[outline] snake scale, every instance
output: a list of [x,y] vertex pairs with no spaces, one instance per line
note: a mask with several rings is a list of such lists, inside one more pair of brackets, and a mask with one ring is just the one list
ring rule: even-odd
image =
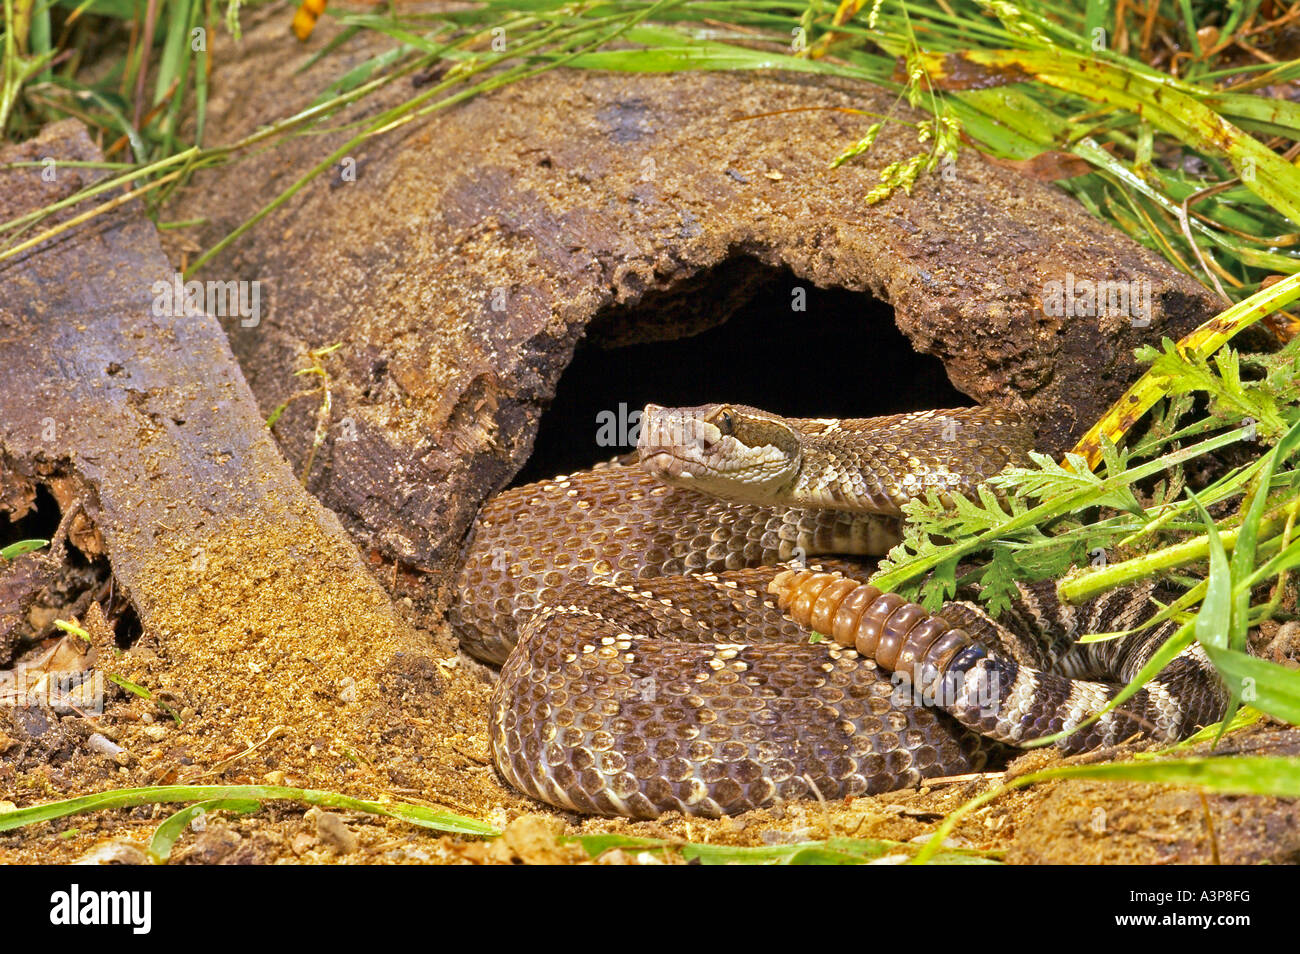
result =
[[[490,741],[495,763],[509,784],[535,798],[572,811],[650,819],[668,810],[713,817],[799,798],[833,798],[886,791],[933,777],[978,770],[999,750],[1077,725],[1112,699],[1171,632],[1168,623],[1116,640],[1079,645],[1084,633],[1132,629],[1157,611],[1149,587],[1116,591],[1076,608],[1059,604],[1052,583],[1025,586],[1001,623],[968,602],[950,602],[937,615],[861,582],[862,568],[839,559],[882,555],[897,539],[902,503],[926,490],[968,496],[989,476],[1025,457],[1030,436],[1015,415],[981,407],[855,420],[790,419],[734,404],[670,409],[650,405],[642,414],[638,465],[603,467],[505,491],[485,504],[468,540],[450,621],[467,652],[503,667],[490,704]],[[1067,752],[1118,742],[1140,732],[1172,740],[1222,716],[1225,691],[1200,648],[1193,644],[1125,704],[1060,743]],[[809,557],[827,558],[819,568],[800,568]]]

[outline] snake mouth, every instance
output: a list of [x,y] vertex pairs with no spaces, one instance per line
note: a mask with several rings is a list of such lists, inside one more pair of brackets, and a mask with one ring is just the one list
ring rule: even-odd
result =
[[694,476],[687,466],[687,462],[665,449],[643,452],[640,463],[644,470],[658,477],[668,479],[688,478]]

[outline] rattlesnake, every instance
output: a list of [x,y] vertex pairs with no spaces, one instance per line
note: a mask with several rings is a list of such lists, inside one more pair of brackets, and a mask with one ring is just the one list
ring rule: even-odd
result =
[[[794,420],[733,404],[669,410],[650,405],[641,416],[640,466],[609,466],[505,491],[485,504],[469,539],[450,620],[465,649],[480,659],[504,665],[491,699],[490,740],[496,767],[512,785],[535,798],[575,811],[651,819],[667,809],[711,817],[803,797],[833,798],[885,791],[932,777],[980,769],[993,751],[1076,725],[1113,698],[1171,632],[1168,622],[1119,640],[1077,645],[1080,634],[1133,628],[1156,612],[1150,588],[1119,591],[1077,608],[1058,604],[1051,583],[1022,587],[1006,627],[967,602],[951,602],[937,616],[857,581],[864,571],[838,559],[803,571],[780,565],[825,556],[880,556],[897,538],[901,504],[923,491],[969,495],[982,480],[1026,455],[1029,435],[1014,414],[978,408],[856,420]],[[1118,742],[1140,731],[1171,740],[1221,716],[1226,698],[1211,665],[1194,644],[1125,705],[1063,741],[1067,752]]]

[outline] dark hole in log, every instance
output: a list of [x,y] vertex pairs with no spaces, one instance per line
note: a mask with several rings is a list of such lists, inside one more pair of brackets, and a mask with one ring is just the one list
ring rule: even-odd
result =
[[[795,417],[864,417],[930,408],[969,406],[972,402],[952,386],[939,359],[918,353],[894,324],[892,307],[865,293],[818,288],[787,273],[742,260],[713,270],[686,290],[676,286],[672,295],[646,299],[634,310],[596,317],[561,378],[553,404],[542,417],[532,455],[515,480],[514,486],[583,468],[631,449],[628,415],[649,403],[684,406],[720,401],[746,404]],[[636,328],[648,328],[651,336],[672,338],[603,348],[597,342],[623,342]],[[804,289],[806,311],[792,311],[798,288]],[[729,311],[733,313],[720,324],[698,331]]]
[[0,548],[22,540],[33,539],[49,540],[53,537],[58,527],[61,517],[59,505],[50,491],[44,484],[36,483],[35,502],[31,509],[17,520],[0,520]]
[[142,634],[142,625],[135,609],[126,599],[120,599],[120,605],[112,606],[109,616],[113,628],[115,645],[120,649],[125,650],[134,646]]

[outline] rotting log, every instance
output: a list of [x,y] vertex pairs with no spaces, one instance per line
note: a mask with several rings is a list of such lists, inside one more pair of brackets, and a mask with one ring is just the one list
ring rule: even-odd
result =
[[[326,445],[316,453],[309,485],[361,543],[391,561],[433,571],[445,569],[482,501],[514,476],[530,453],[538,422],[579,342],[684,335],[725,319],[758,270],[789,269],[799,281],[862,292],[893,304],[895,324],[916,349],[942,359],[955,386],[977,401],[1014,404],[1033,422],[1043,450],[1064,450],[1135,376],[1134,346],[1185,333],[1216,310],[1209,294],[1156,256],[1093,218],[1060,191],[963,152],[953,175],[933,175],[876,207],[863,203],[882,166],[916,151],[914,133],[889,124],[866,159],[831,171],[829,161],[863,134],[865,120],[834,110],[843,106],[887,113],[894,95],[865,85],[770,73],[621,75],[560,70],[470,101],[368,142],[342,167],[316,180],[204,269],[209,278],[263,280],[268,310],[256,328],[226,322],[231,341],[265,414],[295,395],[311,350],[339,344],[326,362],[334,404]],[[308,104],[343,65],[374,55],[384,39],[359,34],[309,70],[297,71],[336,28],[326,23],[307,49],[295,48],[273,16],[251,13],[242,48],[222,47],[211,81],[207,136],[227,143]],[[167,216],[208,222],[174,241],[175,258],[220,240],[342,140],[304,136],[230,167],[201,173]],[[1093,281],[1145,282],[1153,304],[1149,318],[1048,315],[1044,290],[1071,277]],[[307,461],[318,427],[315,402],[296,400],[277,424],[276,435],[299,471]],[[368,114],[414,92],[403,80],[356,108]],[[863,323],[862,335],[896,334],[895,328]],[[434,571],[428,589],[447,578]]]

